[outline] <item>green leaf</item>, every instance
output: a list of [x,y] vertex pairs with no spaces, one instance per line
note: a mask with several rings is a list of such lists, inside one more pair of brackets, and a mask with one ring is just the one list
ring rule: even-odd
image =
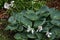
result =
[[21,20],[21,19],[23,15],[19,13],[18,12],[15,16],[15,18],[20,24]]
[[41,40],[39,39],[34,39],[37,40]]
[[36,12],[36,14],[41,14],[46,12],[50,10],[49,9],[47,6],[42,6],[44,7],[41,7],[39,11]]
[[34,14],[35,13],[34,10],[28,10],[27,9],[26,14]]
[[26,14],[25,17],[30,18],[28,19],[35,21],[33,20],[38,20],[39,17],[37,15],[33,14]]
[[48,17],[50,14],[46,12],[46,13],[41,14],[41,16]]
[[22,23],[27,26],[30,25],[28,26],[32,26],[32,22],[28,19],[24,17],[22,17],[21,20]]
[[12,24],[16,24],[16,19],[12,16],[8,19],[8,23],[9,22]]
[[21,35],[18,33],[16,34],[15,34],[14,38],[17,39],[21,39]]
[[40,40],[43,38],[43,34],[39,33],[36,33],[37,38]]
[[51,32],[54,32],[55,35],[57,35],[57,37],[60,36],[60,28],[59,27],[55,27],[51,29]]
[[52,24],[48,22],[43,28],[43,32],[47,32],[48,31],[55,26],[53,25]]
[[37,27],[41,25],[42,23],[42,21],[35,21],[34,23],[34,27]]
[[16,30],[17,28],[17,26],[12,26],[8,25],[5,29],[6,30]]
[[24,34],[20,33],[16,33],[14,37],[15,39],[20,40],[26,40],[27,38],[28,37]]
[[45,17],[42,22],[42,20],[38,20],[34,22],[34,27],[37,27],[43,25],[46,21]]
[[22,12],[15,14],[15,18],[20,24],[21,20],[21,19],[25,13],[24,9]]
[[[38,20],[39,18],[34,12],[33,13],[31,9],[29,12],[27,12],[24,16],[29,19],[32,20]],[[30,13],[30,11],[31,11],[31,12]]]
[[52,20],[51,22],[52,24],[60,27],[60,21],[58,20]]
[[50,12],[50,16],[53,20],[54,19],[60,20],[60,11],[58,10],[50,10],[53,12]]
[[23,32],[23,26],[19,26],[17,29],[17,31],[21,32],[22,30]]
[[28,39],[29,38],[33,38],[31,39],[36,38],[35,34],[27,34]]
[[51,29],[51,31],[52,35],[50,39],[59,38],[60,36],[60,28],[59,27],[55,27]]

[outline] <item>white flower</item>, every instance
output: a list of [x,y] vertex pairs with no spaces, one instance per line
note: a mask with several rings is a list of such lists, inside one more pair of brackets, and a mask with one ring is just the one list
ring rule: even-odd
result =
[[10,9],[10,4],[6,3],[4,5],[5,10],[6,9]]
[[29,25],[27,31],[28,32],[32,31],[31,30],[31,27]]
[[27,32],[31,32],[33,34],[34,33],[34,29],[29,26],[28,27]]
[[38,26],[38,28],[36,32],[41,32],[43,30],[42,26]]
[[6,9],[10,9],[11,6],[12,8],[14,4],[14,0],[13,2],[12,0],[10,4],[6,2],[5,4],[4,2],[4,8]]
[[51,36],[53,34],[47,31],[47,33],[46,34],[49,39]]
[[14,5],[14,1],[11,1],[11,4],[10,4],[12,8]]
[[11,4],[15,2],[13,1],[11,1]]

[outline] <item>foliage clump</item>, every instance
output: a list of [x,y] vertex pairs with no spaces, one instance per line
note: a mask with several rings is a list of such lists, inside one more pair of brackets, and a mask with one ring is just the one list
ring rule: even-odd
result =
[[27,40],[31,39],[38,40],[44,40],[42,39],[46,40],[44,39],[49,40],[54,40],[55,38],[59,38],[60,36],[60,31],[59,33],[60,27],[60,20],[59,22],[60,18],[59,14],[60,16],[60,11],[53,8],[49,8],[46,6],[41,7],[38,11],[30,10],[23,10],[23,11],[19,13],[13,12],[9,19],[8,20],[8,24],[6,28],[4,29],[6,30],[17,31],[17,32],[14,36],[15,39],[18,40]]
[[[60,11],[53,8],[49,8],[49,7],[45,6],[46,1],[45,0],[41,1],[41,0],[14,0],[13,2],[15,3],[13,4],[14,6],[10,8],[10,6],[8,10],[5,8],[6,9],[6,12],[5,13],[8,13],[10,15],[8,16],[8,21],[5,22],[6,24],[5,26],[7,27],[4,29],[5,32],[6,30],[10,32],[13,32],[11,36],[13,36],[12,38],[16,39],[16,40],[59,40],[58,38],[60,38],[60,33],[59,30],[60,30]],[[4,5],[6,3],[11,6],[10,4],[11,4],[11,0],[3,0],[3,1],[0,0],[0,2],[1,4],[0,4],[0,8],[4,10]],[[4,37],[6,37],[3,35]],[[5,17],[5,16],[2,16]],[[3,19],[0,19],[3,20]],[[9,36],[9,35],[6,35]],[[2,37],[3,38],[3,37]],[[3,39],[4,40],[4,39]],[[12,40],[12,39],[11,40]]]

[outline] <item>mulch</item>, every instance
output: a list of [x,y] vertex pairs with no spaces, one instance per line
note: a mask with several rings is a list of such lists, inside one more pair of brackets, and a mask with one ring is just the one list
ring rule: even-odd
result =
[[[5,9],[0,9],[0,30],[2,30],[3,34],[7,35],[9,38],[12,38],[11,40],[13,40],[13,36],[15,33],[16,32],[10,31],[6,31],[4,30],[7,24],[7,21],[10,16],[8,13],[7,14]],[[2,19],[2,20],[1,21],[1,19]]]
[[5,14],[6,10],[2,9],[0,11],[0,19],[8,19],[9,17],[9,16],[6,12]]
[[7,14],[5,9],[0,9],[0,29],[4,29],[6,24],[4,21],[7,21],[8,17],[9,19],[9,14]]
[[51,8],[55,8],[59,10],[60,10],[60,0],[48,0],[46,3],[47,6]]

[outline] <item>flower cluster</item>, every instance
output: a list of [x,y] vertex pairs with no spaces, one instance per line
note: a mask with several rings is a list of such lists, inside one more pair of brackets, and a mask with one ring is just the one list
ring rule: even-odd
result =
[[[28,25],[27,32],[31,32],[33,35],[35,31],[34,28],[32,28],[29,26]],[[38,26],[38,30],[37,28],[36,32],[41,32],[43,30],[42,26]],[[50,38],[52,34],[52,32],[51,34],[48,30],[46,33],[46,35],[49,39]]]
[[[32,34],[34,34],[35,31],[34,28],[32,28],[29,26],[28,25],[27,32],[30,32],[31,30]],[[36,32],[41,32],[43,30],[42,27],[43,26],[38,26],[38,30],[37,28]]]

